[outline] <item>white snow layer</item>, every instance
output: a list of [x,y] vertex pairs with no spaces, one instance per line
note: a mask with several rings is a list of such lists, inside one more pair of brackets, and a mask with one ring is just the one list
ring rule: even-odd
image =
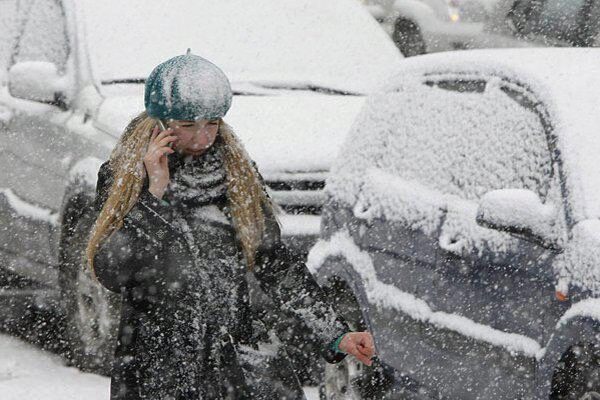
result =
[[536,233],[543,235],[547,232],[556,218],[556,210],[554,204],[542,204],[538,196],[531,191],[523,189],[503,189],[489,192],[481,198],[478,218],[481,217],[497,226],[502,226],[526,228],[530,228]]
[[[224,119],[234,130],[243,143],[251,157],[265,176],[273,172],[290,171],[328,171],[352,125],[354,119],[364,102],[365,96],[351,96],[329,95],[306,92],[272,91],[270,96],[234,96],[231,109]],[[112,134],[118,136],[133,117],[143,110],[143,96],[141,86],[133,95],[108,97],[102,104],[98,116],[99,124],[105,127]]]
[[95,157],[87,157],[80,160],[73,166],[69,172],[69,180],[72,182],[80,180],[89,186],[95,189],[97,182],[98,172],[103,161]]
[[[533,222],[532,202],[522,212],[535,232],[562,245],[569,239],[568,248],[554,266],[563,287],[566,280],[600,294],[600,225],[597,221],[600,216],[600,134],[600,80],[596,79],[600,72],[600,49],[512,49],[471,51],[430,55],[406,60],[382,89],[367,99],[333,165],[326,187],[327,194],[345,207],[353,208],[355,216],[363,218],[379,217],[403,222],[428,234],[439,227],[441,210],[447,210],[440,238],[440,246],[457,254],[489,248],[497,254],[517,248],[518,240],[500,231],[479,227],[475,221],[479,203],[487,193],[504,189],[530,190],[542,201],[536,207],[542,220]],[[573,232],[567,232],[566,212],[575,226]],[[456,81],[470,82],[472,86],[457,90]],[[554,156],[561,157],[558,163],[551,162]]]
[[[338,176],[331,180],[330,190],[338,198],[352,205],[361,181],[361,172],[370,167],[378,167],[409,180],[416,180],[448,193],[461,193],[472,199],[479,199],[486,191],[508,188],[530,189],[539,194],[543,201],[548,188],[551,156],[542,120],[533,110],[539,102],[543,108],[539,108],[551,129],[551,139],[555,137],[573,219],[577,221],[600,217],[600,136],[597,131],[600,123],[600,80],[596,79],[600,72],[600,49],[547,49],[480,50],[434,54],[405,60],[379,92],[370,98],[354,125],[335,170]],[[448,90],[437,82],[455,79],[488,81],[485,92]],[[532,94],[510,95],[509,90],[526,87]]]
[[542,354],[541,347],[538,342],[528,337],[518,334],[503,332],[475,322],[460,315],[433,311],[426,302],[400,290],[395,286],[381,282],[377,277],[372,261],[368,253],[360,250],[353,241],[347,231],[339,231],[328,240],[321,240],[312,248],[308,256],[307,265],[312,272],[316,273],[328,257],[342,256],[359,275],[363,283],[367,298],[370,303],[378,307],[395,309],[416,320],[432,324],[437,327],[454,331],[462,335],[497,346],[502,347],[513,353],[518,353],[530,357],[538,357]]
[[581,301],[572,305],[569,309],[561,318],[557,324],[557,329],[567,324],[571,320],[577,317],[589,317],[597,321],[600,321],[600,299],[589,298]]
[[353,204],[363,182],[366,169],[375,167],[406,180],[419,182],[432,189],[471,200],[477,200],[488,191],[506,188],[525,188],[546,194],[547,178],[551,170],[550,156],[542,123],[535,113],[522,107],[494,83],[487,86],[485,92],[459,92],[438,87],[433,78],[426,78],[417,73],[410,75],[403,74],[400,82],[389,82],[386,90],[370,97],[353,125],[337,163],[332,167],[332,177],[328,183],[328,191],[347,204]]
[[[109,398],[110,384],[110,379],[106,377],[82,372],[74,368],[66,367],[58,356],[43,351],[18,339],[5,335],[0,335],[0,399],[5,400],[20,400],[24,399],[41,400],[105,400]],[[307,400],[315,400],[319,398],[317,388],[305,387],[304,390]]]
[[0,188],[0,195],[4,196],[13,210],[19,215],[36,220],[43,221],[56,226],[58,225],[58,214],[52,212],[52,210],[37,206],[27,202],[22,199],[15,194],[11,188]]
[[596,294],[600,294],[600,220],[595,219],[581,222],[574,227],[571,232],[572,236],[563,252],[559,256],[556,262],[554,269],[561,280],[567,281],[572,285],[584,289],[588,289]]
[[282,214],[282,215],[277,216],[281,224],[282,235],[286,237],[295,236],[317,236],[320,231],[321,216],[303,215]]
[[0,335],[0,395],[3,400],[39,399],[50,400],[104,400],[109,398],[109,378],[83,373],[76,369],[65,367],[59,357],[45,353],[28,344],[14,338],[4,335]]
[[[243,0],[214,1],[200,0],[192,2],[185,0],[170,0],[168,10],[162,3],[139,0],[101,2],[86,0],[77,3],[84,15],[90,55],[96,75],[102,80],[137,78],[145,78],[155,65],[173,56],[185,53],[186,48],[218,65],[232,81],[257,80],[283,81],[300,80],[365,92],[384,79],[402,57],[391,40],[362,6],[353,0],[254,0],[251,7]],[[172,29],[172,21],[176,21],[180,29]],[[107,21],[111,21],[111,29],[105,29]]]
[[68,87],[67,79],[59,76],[57,67],[54,63],[43,61],[24,61],[16,64],[9,69],[9,81],[18,83],[11,89],[11,96],[18,98],[29,99],[34,94],[39,94],[52,95],[56,92],[62,92]]
[[0,6],[2,9],[2,13],[0,13],[0,38],[3,38],[0,41],[0,85],[1,87],[6,78],[7,67],[9,62],[10,54],[13,49],[14,41],[17,31],[17,20],[15,16],[17,12],[17,0],[4,0],[0,2]]
[[476,202],[463,199],[456,195],[447,194],[425,187],[418,182],[406,180],[378,169],[372,168],[367,170],[353,209],[354,216],[369,221],[376,218],[399,222],[413,230],[432,235],[439,231],[439,243],[442,248],[453,253],[465,256],[471,252],[479,253],[491,247],[499,257],[509,252],[518,250],[519,240],[508,234],[480,226],[476,221],[479,206]]

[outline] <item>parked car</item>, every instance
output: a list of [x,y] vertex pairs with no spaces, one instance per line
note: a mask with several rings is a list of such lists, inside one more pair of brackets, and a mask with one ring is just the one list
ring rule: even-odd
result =
[[383,89],[369,97],[346,140],[325,186],[328,199],[323,214],[321,239],[309,253],[309,266],[355,327],[373,331],[379,360],[376,368],[362,368],[349,359],[338,366],[327,366],[323,392],[330,398],[383,398],[382,392],[374,395],[368,381],[387,382],[387,388],[425,398],[472,399],[596,399],[600,390],[600,138],[600,79],[599,49],[535,49],[479,50],[428,55],[405,61]]
[[155,65],[189,48],[219,65],[231,79],[234,92],[233,105],[226,119],[239,135],[264,176],[274,198],[285,211],[281,218],[285,237],[314,237],[318,232],[324,180],[332,160],[367,94],[401,58],[391,41],[360,5],[351,0],[254,1],[251,7],[241,0],[223,2],[175,0],[166,5],[159,1],[20,0],[21,25],[8,67],[7,84],[0,89],[0,199],[0,265],[2,274],[29,283],[10,292],[13,300],[20,297],[64,313],[75,363],[92,368],[109,365],[119,300],[98,285],[83,266],[81,253],[95,215],[92,210],[98,166],[106,159],[128,121],[143,110],[143,81]]
[[472,48],[478,40],[488,16],[496,0],[363,0],[364,4],[375,18],[381,22],[382,26],[391,36],[404,56],[412,56],[427,53],[452,50]]
[[485,36],[490,41],[498,43],[503,47],[537,46],[584,47],[600,47],[600,0],[573,0],[569,1],[555,0],[502,0],[497,3],[485,29]]

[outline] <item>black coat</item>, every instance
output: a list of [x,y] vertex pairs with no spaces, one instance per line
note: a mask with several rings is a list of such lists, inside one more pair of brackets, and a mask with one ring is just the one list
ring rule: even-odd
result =
[[[122,306],[120,326],[111,383],[111,399],[188,399],[303,398],[302,392],[290,368],[275,357],[265,358],[262,343],[265,336],[251,310],[244,271],[229,271],[225,286],[212,286],[213,272],[225,271],[222,265],[202,264],[211,254],[214,264],[223,257],[242,257],[233,228],[215,224],[211,225],[218,233],[198,243],[176,223],[176,210],[162,203],[149,192],[147,179],[137,203],[125,217],[123,226],[102,244],[95,257],[95,273],[100,283],[110,290],[121,294]],[[331,342],[348,330],[347,325],[338,318],[303,262],[281,243],[278,223],[268,220],[266,237],[258,253],[254,274],[262,289],[278,307],[277,313],[301,320],[313,333],[312,339],[323,351],[323,355],[328,362],[338,362],[344,357],[328,349]],[[98,176],[96,203],[97,212],[102,208],[113,180],[108,162],[101,166]],[[215,257],[212,250],[226,249]]]

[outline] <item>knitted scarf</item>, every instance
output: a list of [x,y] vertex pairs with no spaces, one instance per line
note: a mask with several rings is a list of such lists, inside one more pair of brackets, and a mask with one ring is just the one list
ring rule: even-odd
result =
[[169,156],[170,183],[165,193],[165,200],[174,206],[182,206],[183,209],[193,209],[199,206],[214,203],[225,196],[227,188],[226,181],[226,171],[224,166],[222,152],[218,146],[213,145],[203,154],[197,157],[185,156],[179,153],[175,153]]

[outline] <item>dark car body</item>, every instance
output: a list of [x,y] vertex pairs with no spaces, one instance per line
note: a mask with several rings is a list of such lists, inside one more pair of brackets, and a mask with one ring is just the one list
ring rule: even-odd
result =
[[[407,62],[381,91],[372,95],[360,113],[327,182],[328,201],[322,223],[322,239],[309,253],[309,263],[324,285],[338,297],[350,297],[359,315],[353,319],[373,331],[380,363],[395,370],[394,376],[408,376],[428,390],[428,397],[456,399],[560,399],[598,391],[599,358],[598,287],[598,214],[595,210],[597,165],[595,161],[597,119],[592,110],[599,105],[592,64],[600,53],[593,49],[480,50],[425,56]],[[367,368],[358,374],[355,367],[328,369],[329,397],[358,381],[356,375],[375,373]],[[356,387],[355,398],[367,397]],[[335,375],[346,384],[333,385]],[[343,286],[345,293],[335,294]]]

